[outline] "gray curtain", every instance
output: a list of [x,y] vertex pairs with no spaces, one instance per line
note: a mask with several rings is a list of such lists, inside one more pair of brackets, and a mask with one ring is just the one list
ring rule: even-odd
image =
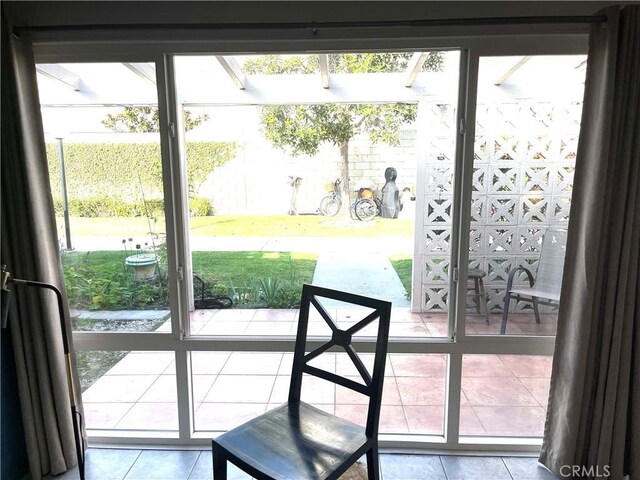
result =
[[621,10],[617,7],[606,9],[607,25],[594,25],[591,30],[581,131],[577,155],[572,205],[550,393],[545,432],[540,461],[558,475],[582,478],[605,478],[620,479],[627,475],[632,479],[640,479],[640,125],[640,6],[629,6]]
[[[3,17],[2,28],[2,46],[1,99],[2,103],[1,186],[1,260],[14,277],[51,283],[64,290],[57,242],[56,227],[50,189],[34,63],[30,44],[12,37]],[[10,287],[13,292],[9,320],[15,355],[19,391],[31,476],[35,480],[48,473],[59,474],[77,463],[57,303],[53,293],[23,286],[14,285]],[[65,305],[66,321],[69,326],[68,306]],[[75,403],[81,406],[79,397]]]

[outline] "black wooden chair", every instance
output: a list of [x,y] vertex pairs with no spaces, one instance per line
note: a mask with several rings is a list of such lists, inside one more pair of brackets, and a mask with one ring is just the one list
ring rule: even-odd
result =
[[[305,284],[303,289],[288,402],[212,440],[214,480],[226,480],[228,460],[258,480],[286,479],[291,480],[336,480],[366,453],[368,480],[379,479],[378,445],[377,438],[392,303]],[[300,400],[303,374],[313,375],[368,396],[369,402],[366,426],[361,426],[327,413]],[[311,366],[309,362],[333,347],[344,349],[361,375],[363,383]],[[372,309],[372,312],[346,330],[340,329],[321,303],[321,299],[336,300]],[[352,335],[379,318],[372,376],[351,345]],[[332,340],[306,354],[307,330],[311,306],[315,308],[332,330]]]

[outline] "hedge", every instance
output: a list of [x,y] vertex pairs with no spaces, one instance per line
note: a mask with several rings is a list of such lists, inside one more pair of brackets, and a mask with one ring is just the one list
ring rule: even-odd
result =
[[[86,199],[101,199],[90,208],[102,209],[99,204],[110,201],[107,197],[120,198],[122,203],[130,204],[137,203],[142,207],[142,193],[147,199],[162,197],[162,175],[160,143],[64,143],[65,168],[68,198],[78,201]],[[200,186],[214,169],[235,157],[237,146],[232,142],[188,142],[186,146],[187,170],[187,184],[190,197],[196,197]],[[51,185],[55,196],[60,196],[60,167],[56,143],[48,143],[46,147]]]
[[[88,198],[70,199],[68,204],[70,216],[87,217],[135,217],[148,215],[152,217],[163,218],[164,214],[164,204],[162,199],[148,199],[144,202],[126,202],[119,198],[107,196],[97,196]],[[213,209],[209,199],[202,197],[189,198],[189,209],[191,216],[205,216],[213,214]],[[62,200],[58,197],[53,199],[56,216],[63,216]]]

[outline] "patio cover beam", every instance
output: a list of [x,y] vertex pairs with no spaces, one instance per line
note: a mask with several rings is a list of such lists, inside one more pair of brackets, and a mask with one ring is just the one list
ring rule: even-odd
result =
[[320,73],[321,74],[322,86],[324,89],[328,89],[330,87],[329,80],[328,58],[328,54],[318,54],[319,59]]
[[155,68],[153,64],[149,63],[123,63],[123,65],[142,78],[149,81],[155,85],[156,83],[156,79]]
[[525,56],[513,66],[502,76],[493,84],[499,86],[504,82],[519,69],[533,57],[530,56]]
[[60,82],[76,91],[80,91],[80,77],[62,66],[55,64],[37,64],[36,67],[37,72],[47,77]]
[[427,58],[428,58],[429,52],[415,52],[409,62],[406,71],[408,75],[405,82],[405,87],[410,88],[413,84],[418,74],[421,70]]
[[216,58],[227,73],[239,89],[245,90],[246,86],[246,77],[244,73],[241,68],[233,57],[229,56],[216,56]]

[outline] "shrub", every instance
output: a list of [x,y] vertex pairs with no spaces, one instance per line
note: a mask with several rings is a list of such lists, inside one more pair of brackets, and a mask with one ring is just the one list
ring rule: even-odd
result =
[[204,197],[195,197],[189,199],[189,207],[190,215],[196,217],[207,216],[213,214],[213,210],[212,205],[209,199]]

